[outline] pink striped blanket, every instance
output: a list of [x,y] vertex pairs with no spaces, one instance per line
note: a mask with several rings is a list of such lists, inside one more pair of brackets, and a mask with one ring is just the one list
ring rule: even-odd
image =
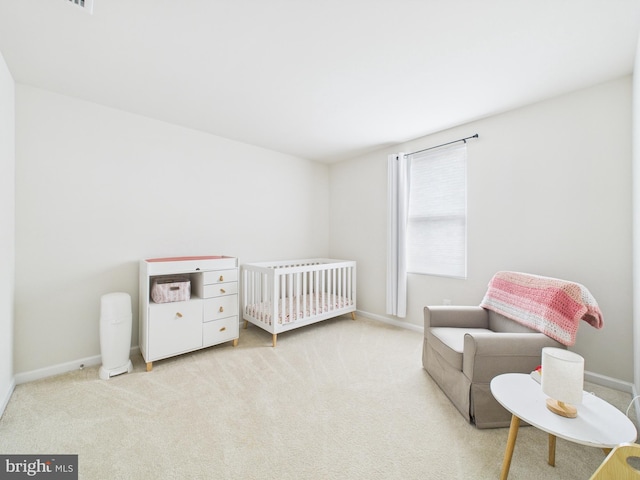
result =
[[495,274],[489,284],[488,289],[480,305],[481,307],[494,311],[528,327],[543,333],[565,345],[569,346],[574,345],[580,319],[599,329],[603,326],[602,314],[595,299],[585,287],[579,284],[558,279],[516,272],[501,271]]

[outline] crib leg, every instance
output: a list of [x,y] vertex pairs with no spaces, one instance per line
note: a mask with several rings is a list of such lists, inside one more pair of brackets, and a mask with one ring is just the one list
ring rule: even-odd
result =
[[274,348],[276,347],[277,339],[277,334],[272,334],[272,344]]
[[247,329],[248,327],[248,322],[249,324],[248,320],[245,320],[244,323],[244,329]]
[[352,320],[356,320],[356,317],[355,312],[351,312],[351,314]]

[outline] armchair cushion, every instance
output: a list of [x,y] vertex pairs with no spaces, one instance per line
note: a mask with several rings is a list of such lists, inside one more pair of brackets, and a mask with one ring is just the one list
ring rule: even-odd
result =
[[466,334],[472,335],[475,334],[488,333],[492,334],[493,332],[487,329],[482,329],[443,327],[435,327],[425,334],[430,336],[430,344],[435,351],[448,363],[459,370],[463,371],[463,353]]

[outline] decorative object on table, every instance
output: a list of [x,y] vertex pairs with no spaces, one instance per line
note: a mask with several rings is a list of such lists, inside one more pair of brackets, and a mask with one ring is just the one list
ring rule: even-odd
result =
[[584,320],[595,328],[600,329],[603,325],[602,314],[595,299],[583,285],[568,281],[525,273],[502,271],[496,273],[489,283],[488,289],[480,306],[501,314],[548,336],[567,346],[574,345],[580,320]]
[[582,404],[584,369],[584,358],[576,353],[563,349],[545,346],[542,350],[542,377],[541,385],[543,393],[549,396],[546,402],[549,410],[564,417],[573,418],[577,417],[577,409],[574,405]]
[[540,364],[537,368],[532,371],[530,375],[532,379],[533,379],[539,384],[541,384],[541,379],[542,367]]

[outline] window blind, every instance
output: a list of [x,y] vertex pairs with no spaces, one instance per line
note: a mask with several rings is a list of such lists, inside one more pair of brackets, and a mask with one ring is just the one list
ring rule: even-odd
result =
[[467,211],[466,190],[466,172],[467,154],[466,143],[438,148],[410,155],[410,187],[407,232],[407,271],[411,273],[427,274],[466,278],[467,271],[466,237]]

